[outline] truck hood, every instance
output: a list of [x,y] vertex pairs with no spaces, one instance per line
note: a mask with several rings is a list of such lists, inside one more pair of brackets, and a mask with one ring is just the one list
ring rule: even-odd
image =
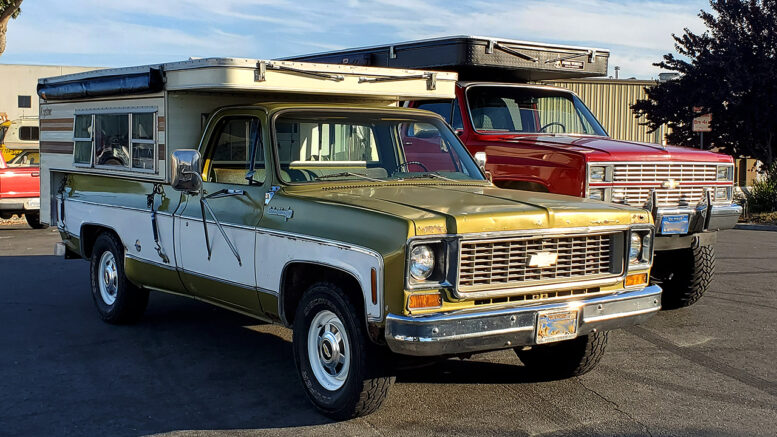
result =
[[686,147],[674,146],[662,146],[658,144],[617,140],[605,137],[554,135],[511,135],[500,136],[498,141],[511,142],[578,152],[587,155],[587,161],[682,161],[732,163],[732,159],[729,155]]
[[418,235],[491,232],[533,229],[599,226],[649,222],[649,218],[644,210],[574,197],[542,193],[501,189],[490,186],[476,186],[460,184],[425,184],[386,183],[380,184],[329,187],[293,194],[317,201],[330,202],[366,209],[396,216],[412,222]]

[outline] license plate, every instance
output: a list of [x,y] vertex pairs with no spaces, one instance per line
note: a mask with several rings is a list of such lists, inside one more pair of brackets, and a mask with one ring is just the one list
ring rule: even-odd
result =
[[40,199],[35,198],[28,201],[24,204],[25,209],[40,209]]
[[661,229],[661,234],[687,234],[689,226],[689,215],[685,214],[683,215],[670,215],[662,217],[660,231]]
[[565,310],[561,311],[540,312],[538,315],[536,330],[536,343],[540,344],[576,338],[578,325],[578,310]]

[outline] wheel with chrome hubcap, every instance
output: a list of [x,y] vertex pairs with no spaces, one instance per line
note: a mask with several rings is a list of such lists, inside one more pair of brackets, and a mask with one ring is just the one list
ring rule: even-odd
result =
[[107,322],[117,324],[137,321],[142,315],[147,305],[149,291],[134,286],[125,276],[123,263],[124,247],[120,241],[114,234],[106,232],[99,235],[95,241],[92,252],[91,263],[91,289],[94,302],[102,319]]
[[376,411],[386,397],[394,378],[386,374],[381,360],[377,359],[383,352],[367,338],[362,312],[336,284],[321,282],[310,287],[304,295],[297,309],[294,321],[293,344],[295,363],[307,395],[314,405],[324,414],[335,419],[342,420],[369,414]]

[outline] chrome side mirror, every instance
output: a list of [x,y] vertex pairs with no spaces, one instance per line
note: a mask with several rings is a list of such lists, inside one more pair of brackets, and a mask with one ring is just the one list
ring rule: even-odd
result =
[[487,160],[487,157],[486,152],[481,151],[474,154],[474,158],[478,166],[485,172],[485,168]]
[[191,149],[181,149],[173,152],[171,158],[171,175],[172,187],[176,190],[191,193],[199,192],[202,186],[201,169],[201,157],[198,151]]

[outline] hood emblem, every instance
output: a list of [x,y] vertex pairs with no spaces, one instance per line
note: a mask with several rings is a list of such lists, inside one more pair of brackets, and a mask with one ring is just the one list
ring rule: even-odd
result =
[[669,180],[663,182],[662,185],[663,188],[675,189],[675,188],[679,187],[679,181],[677,181],[673,179],[669,179]]
[[532,254],[529,261],[529,267],[536,267],[540,268],[549,267],[557,263],[558,254],[551,252],[537,252],[539,253]]

